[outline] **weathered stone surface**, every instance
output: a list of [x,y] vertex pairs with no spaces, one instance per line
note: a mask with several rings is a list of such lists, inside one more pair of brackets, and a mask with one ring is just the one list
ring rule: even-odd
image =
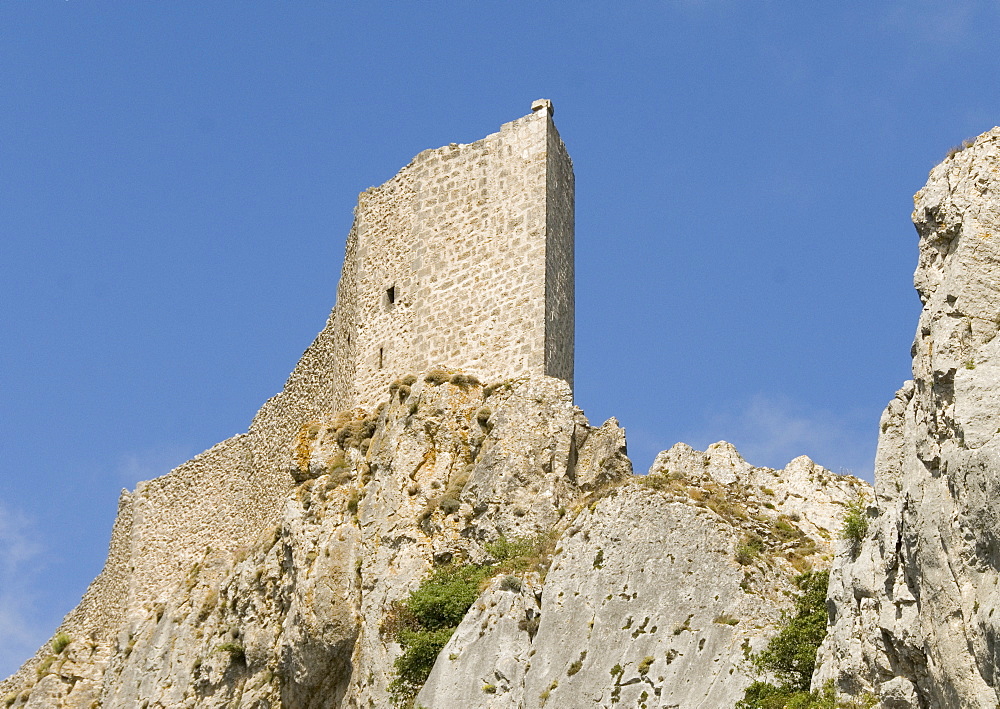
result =
[[97,699],[105,709],[141,706],[190,707],[273,706],[299,707],[386,706],[392,664],[400,649],[381,627],[394,602],[404,598],[436,564],[452,559],[484,560],[484,544],[501,536],[530,536],[553,527],[585,493],[575,479],[613,481],[632,475],[621,430],[611,422],[593,429],[573,403],[567,383],[544,377],[509,380],[487,388],[468,377],[435,373],[407,378],[390,389],[391,400],[375,414],[360,411],[326,415],[305,423],[296,435],[289,463],[300,480],[277,522],[233,550],[205,546],[176,583],[145,605],[128,609],[127,620],[108,646],[79,636],[39,673],[12,677],[3,690],[19,692],[15,706],[87,707]]
[[375,405],[387,385],[402,372],[423,371],[439,365],[457,368],[485,379],[540,374],[561,378],[572,384],[574,335],[574,180],[572,163],[554,124],[550,108],[540,108],[474,143],[423,151],[386,184],[366,190],[359,196],[334,312],[328,330],[339,356],[332,374],[344,396],[342,407]]
[[[289,490],[311,474],[296,467],[302,427],[358,405],[371,409],[384,395],[387,384],[402,373],[441,364],[495,379],[514,375],[547,374],[573,381],[573,228],[574,182],[571,161],[547,109],[503,125],[497,133],[468,145],[453,144],[421,153],[391,180],[360,195],[338,289],[338,300],[324,327],[297,364],[280,393],[265,402],[245,432],[220,443],[162,477],[139,484],[134,492],[122,492],[105,568],[58,630],[93,643],[95,659],[113,656],[121,631],[142,621],[149,607],[163,603],[208,548],[231,558],[255,536],[279,522]],[[45,646],[14,677],[0,684],[3,691],[32,682],[50,653]],[[97,660],[73,682],[78,689],[101,680]]]
[[1000,592],[1000,514],[996,504],[1000,489],[1000,341],[996,337],[1000,321],[1000,128],[995,128],[932,170],[927,185],[915,196],[914,222],[920,235],[920,259],[914,281],[924,305],[913,346],[913,380],[904,385],[883,413],[876,469],[876,500],[868,509],[869,533],[859,549],[842,548],[833,567],[830,591],[832,629],[823,647],[814,685],[832,678],[841,690],[853,695],[872,690],[887,707],[994,707],[1000,700],[997,671]]
[[[750,682],[746,653],[761,649],[774,633],[793,588],[791,580],[799,569],[826,565],[847,504],[868,487],[856,478],[835,475],[802,457],[781,472],[747,465],[731,445],[719,442],[703,453],[681,444],[659,455],[648,479],[634,478],[606,492],[595,504],[576,510],[565,524],[552,565],[543,581],[530,574],[514,584],[495,581],[482,595],[441,654],[416,704],[439,709],[482,707],[724,707],[734,705]],[[764,551],[739,563],[739,548],[751,534],[763,540]],[[538,632],[528,633],[534,619]]]
[[[143,705],[182,708],[388,706],[393,664],[401,651],[388,627],[395,608],[438,564],[490,561],[487,543],[497,539],[551,534],[558,545],[546,576],[533,571],[495,577],[441,654],[419,702],[432,707],[609,706],[618,700],[638,705],[692,707],[733,702],[748,682],[744,654],[768,640],[787,601],[796,569],[823,565],[844,506],[864,483],[834,475],[800,457],[781,472],[751,467],[726,443],[700,453],[680,444],[659,456],[650,477],[635,478],[625,453],[623,432],[613,420],[594,428],[574,405],[567,383],[546,377],[521,378],[486,387],[466,377],[434,372],[398,380],[377,412],[351,411],[324,415],[301,425],[288,460],[298,480],[277,522],[233,550],[205,546],[173,586],[129,615],[109,647],[78,636],[34,677],[7,687],[17,693],[13,706],[124,709]],[[762,551],[740,561],[740,544],[758,534]]]

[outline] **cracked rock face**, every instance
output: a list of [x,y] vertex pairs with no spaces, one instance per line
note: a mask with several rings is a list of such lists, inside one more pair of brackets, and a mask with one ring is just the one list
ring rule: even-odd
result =
[[35,661],[3,684],[4,695],[16,707],[271,707],[386,706],[390,673],[400,649],[381,627],[393,603],[406,597],[435,566],[453,559],[484,560],[484,544],[501,536],[530,536],[549,529],[591,489],[632,475],[621,428],[612,420],[599,428],[590,427],[564,381],[543,377],[507,381],[486,388],[474,381],[412,377],[390,389],[390,401],[376,412],[332,412],[305,423],[290,442],[292,475],[298,481],[276,523],[234,549],[207,546],[188,568],[182,580],[142,605],[121,610],[127,622],[104,632],[112,642],[77,635],[58,654],[44,647]]
[[1000,293],[1000,128],[995,128],[932,170],[926,186],[915,196],[914,222],[920,235],[919,264],[914,278],[923,306],[913,347],[913,379],[902,387],[883,413],[876,469],[876,501],[868,510],[869,532],[859,550],[842,549],[833,568],[829,602],[832,609],[831,631],[823,646],[814,686],[832,678],[845,693],[874,692],[886,707],[993,707],[1000,701],[997,675],[1000,590],[1000,385]]
[[702,454],[680,443],[659,456],[649,477],[632,476],[623,431],[614,420],[593,428],[572,401],[566,383],[541,376],[485,386],[467,379],[442,376],[406,376],[390,388],[388,402],[375,411],[328,412],[304,423],[288,444],[293,487],[277,522],[236,546],[206,546],[177,581],[146,602],[120,610],[126,621],[102,636],[73,636],[65,647],[40,650],[41,661],[7,681],[3,692],[13,708],[277,708],[390,707],[389,685],[401,650],[392,631],[397,606],[435,569],[451,563],[489,563],[491,541],[545,536],[554,542],[539,567],[493,576],[440,655],[416,703],[433,707],[647,706],[672,707],[726,706],[740,697],[749,680],[744,657],[772,637],[793,588],[791,580],[801,569],[826,566],[845,506],[865,486],[860,480],[832,474],[801,457],[781,471],[751,467],[729,444],[718,443]]
[[[553,562],[544,579],[531,575],[513,584],[496,581],[484,591],[441,654],[415,704],[439,709],[543,707],[732,707],[753,678],[748,675],[747,653],[761,650],[774,633],[794,587],[791,581],[799,569],[826,566],[847,505],[868,486],[853,477],[835,475],[802,457],[782,471],[750,467],[729,444],[719,442],[703,453],[681,444],[659,455],[648,477],[631,479],[576,514],[561,533]],[[761,541],[760,553],[741,556],[741,547],[751,535]]]

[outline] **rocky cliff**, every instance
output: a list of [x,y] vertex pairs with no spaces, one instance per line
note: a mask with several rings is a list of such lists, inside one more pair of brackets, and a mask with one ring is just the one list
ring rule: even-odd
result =
[[[118,625],[97,633],[77,633],[69,626],[3,687],[8,706],[26,709],[45,707],[385,707],[411,700],[428,707],[732,706],[750,680],[745,656],[771,638],[794,589],[790,579],[800,570],[827,565],[846,507],[866,486],[854,478],[834,475],[801,457],[781,471],[751,467],[726,443],[702,453],[680,444],[660,455],[648,476],[633,476],[622,430],[614,420],[593,428],[573,402],[566,383],[542,376],[482,385],[470,376],[438,370],[394,382],[378,409],[323,414],[307,422],[292,436],[290,465],[295,481],[278,519],[234,550],[205,544],[180,577],[137,606],[120,609]],[[406,600],[430,578],[458,579],[471,570],[476,580],[470,606],[441,652],[434,651],[426,684],[400,682],[400,660],[408,646]]]
[[838,558],[832,572],[830,589],[831,631],[820,653],[822,662],[814,680],[817,685],[831,678],[843,692],[854,695],[873,690],[885,707],[996,707],[1000,701],[998,669],[1000,614],[995,613],[1000,599],[1000,475],[1000,265],[1000,128],[993,128],[937,166],[915,198],[914,222],[921,237],[915,283],[923,304],[913,348],[913,378],[900,389],[883,414],[877,459],[874,503],[867,509],[868,535]]

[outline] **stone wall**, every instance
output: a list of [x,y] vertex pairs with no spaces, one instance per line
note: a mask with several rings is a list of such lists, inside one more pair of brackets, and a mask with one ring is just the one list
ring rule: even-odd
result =
[[[81,678],[74,692],[85,696],[99,680],[104,659],[129,642],[130,628],[210,557],[221,558],[240,553],[261,532],[277,522],[292,485],[292,449],[303,426],[330,412],[377,404],[387,398],[387,385],[401,376],[439,366],[461,369],[490,381],[530,374],[547,374],[573,381],[573,179],[571,162],[551,120],[551,104],[538,101],[540,110],[501,127],[499,132],[470,145],[453,145],[423,152],[384,185],[361,193],[350,233],[335,306],[321,332],[303,354],[281,392],[264,403],[245,433],[223,441],[162,477],[139,484],[135,492],[122,494],[106,566],[59,629],[73,637],[93,640],[90,676]],[[47,645],[13,677],[0,683],[2,693],[27,682],[49,651]]]
[[347,398],[360,407],[373,405],[388,385],[402,374],[440,366],[462,370],[488,380],[532,374],[548,374],[572,383],[574,303],[573,236],[574,185],[571,161],[551,119],[551,104],[540,101],[536,112],[501,127],[499,132],[469,145],[451,145],[423,152],[391,180],[360,195],[338,295],[335,329],[350,355],[341,365],[345,373],[338,379],[354,384]]

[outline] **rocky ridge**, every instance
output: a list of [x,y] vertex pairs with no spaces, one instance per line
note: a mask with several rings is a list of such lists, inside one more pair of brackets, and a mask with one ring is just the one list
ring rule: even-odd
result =
[[918,266],[913,280],[923,304],[913,348],[913,380],[905,383],[882,414],[873,503],[868,509],[869,532],[858,548],[837,558],[830,586],[831,629],[822,649],[814,685],[830,679],[847,695],[875,692],[885,708],[994,707],[1000,703],[998,585],[1000,581],[1000,514],[996,505],[1000,487],[1000,337],[1000,128],[995,128],[958,150],[932,171],[926,186],[915,195],[913,219],[920,237]]
[[725,706],[734,703],[750,680],[745,655],[767,643],[788,604],[796,571],[828,564],[846,506],[867,487],[855,478],[834,475],[801,457],[781,471],[751,467],[725,442],[702,453],[680,444],[658,456],[649,476],[633,476],[622,430],[614,420],[591,427],[561,380],[535,376],[486,386],[461,373],[438,370],[394,382],[378,410],[323,413],[300,426],[289,443],[294,484],[277,521],[234,549],[206,546],[180,579],[140,606],[126,609],[109,645],[92,636],[65,635],[1,687],[8,707],[389,707],[390,689],[402,649],[392,628],[401,604],[433,571],[471,564],[502,570],[494,551],[497,540],[543,540],[531,565],[490,577],[440,655],[416,701],[430,707],[648,706]]

